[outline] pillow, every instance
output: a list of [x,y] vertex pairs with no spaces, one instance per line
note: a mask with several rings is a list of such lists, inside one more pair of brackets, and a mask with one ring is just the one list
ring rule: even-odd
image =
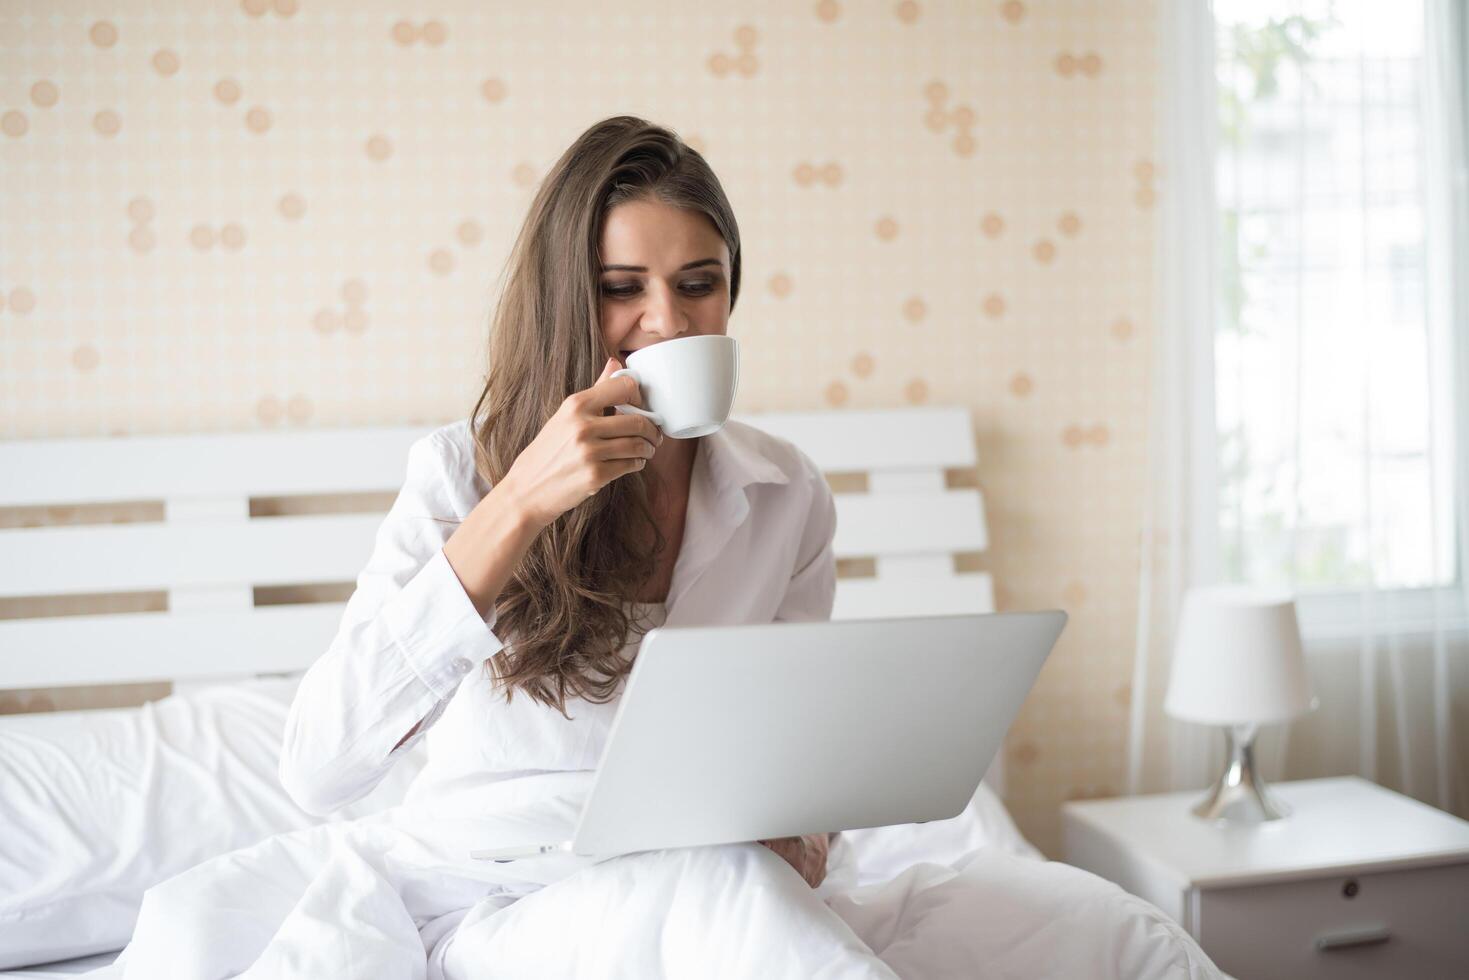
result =
[[[297,807],[279,783],[278,760],[287,711],[300,678],[296,676],[207,687],[136,707],[0,717],[0,911],[0,969],[121,949],[130,939],[145,890],[205,860],[273,835],[325,822]],[[422,764],[422,754],[410,752],[367,797],[330,815],[329,820],[350,819],[398,804]]]

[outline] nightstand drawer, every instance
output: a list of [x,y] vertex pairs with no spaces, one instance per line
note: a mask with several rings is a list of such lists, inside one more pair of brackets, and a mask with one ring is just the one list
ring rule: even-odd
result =
[[1344,874],[1306,880],[1203,889],[1197,894],[1196,939],[1222,969],[1243,980],[1331,978],[1434,977],[1469,977],[1469,863],[1370,873]]

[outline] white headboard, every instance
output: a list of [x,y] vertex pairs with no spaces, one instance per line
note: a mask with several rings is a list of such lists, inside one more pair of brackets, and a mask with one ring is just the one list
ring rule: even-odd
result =
[[[353,583],[371,550],[383,512],[250,517],[251,498],[395,491],[403,483],[408,447],[433,426],[231,434],[0,442],[0,507],[48,506],[127,501],[163,501],[163,521],[0,529],[0,599],[166,590],[167,611],[0,619],[0,689],[220,678],[305,669],[328,647],[342,613],[342,601],[255,606],[256,587]],[[983,551],[987,543],[982,501],[977,488],[948,488],[946,470],[972,470],[976,461],[970,418],[965,409],[921,408],[742,416],[743,420],[796,443],[828,474],[866,474],[866,492],[838,492],[837,559],[868,559],[875,575],[839,579],[835,618],[992,611],[991,581],[986,573],[956,573],[954,554]]]

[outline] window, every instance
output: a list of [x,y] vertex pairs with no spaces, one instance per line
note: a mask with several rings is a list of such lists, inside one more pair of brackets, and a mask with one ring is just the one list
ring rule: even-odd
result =
[[1306,0],[1291,5],[1265,0],[1215,0],[1219,126],[1217,169],[1220,260],[1215,376],[1219,447],[1220,555],[1224,576],[1233,581],[1271,581],[1290,568],[1304,608],[1308,596],[1357,595],[1363,587],[1426,594],[1458,583],[1453,475],[1452,382],[1446,324],[1430,323],[1426,247],[1425,65],[1422,0],[1393,2]]

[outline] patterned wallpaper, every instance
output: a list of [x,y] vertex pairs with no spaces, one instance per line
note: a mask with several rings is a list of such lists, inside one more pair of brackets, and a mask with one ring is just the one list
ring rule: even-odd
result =
[[687,3],[681,0],[536,4],[319,0],[146,0],[138,2],[0,1],[0,438],[437,422],[465,416],[480,386],[487,322],[509,247],[544,171],[585,126],[612,114],[635,113],[672,128],[705,154],[724,183],[742,226],[746,290],[730,322],[745,354],[738,411],[961,403],[973,410],[993,547],[970,565],[993,572],[1001,609],[1064,607],[1073,618],[1007,744],[1012,809],[1027,835],[1055,854],[1060,799],[1120,792],[1136,587],[1138,497],[1142,485],[1152,260],[1154,41],[1152,0],[1066,0]]

